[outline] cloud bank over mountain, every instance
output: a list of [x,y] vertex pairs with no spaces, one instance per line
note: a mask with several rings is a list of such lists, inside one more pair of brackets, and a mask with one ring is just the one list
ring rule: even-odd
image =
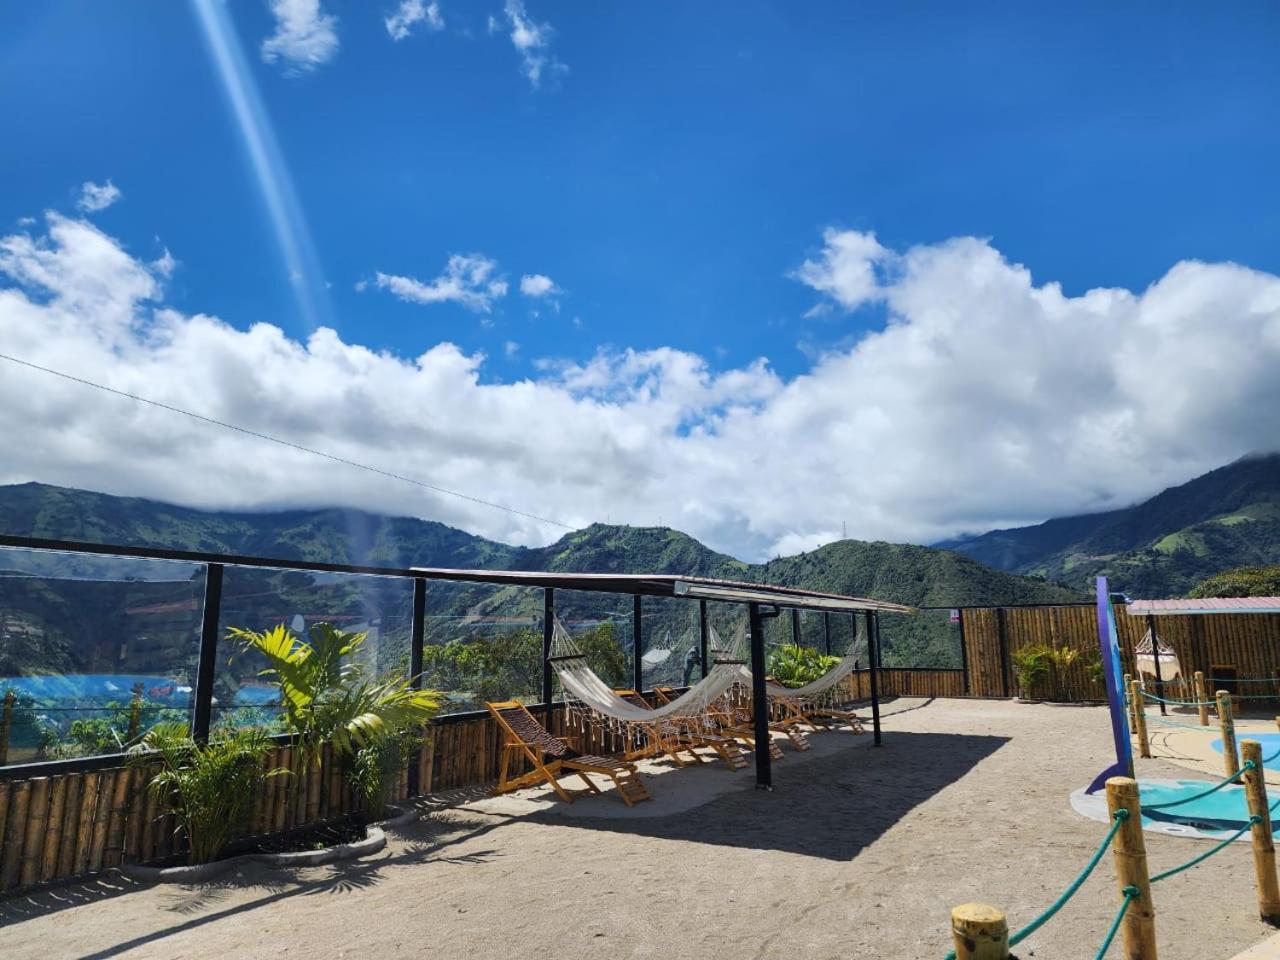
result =
[[[597,520],[678,526],[718,549],[751,559],[813,547],[841,535],[925,542],[964,532],[1127,504],[1251,451],[1280,449],[1280,277],[1228,263],[1179,262],[1147,290],[1097,289],[1072,297],[1004,258],[990,242],[970,236],[893,251],[865,232],[827,230],[818,251],[778,270],[814,293],[813,309],[840,319],[871,306],[887,318],[877,330],[818,357],[806,374],[783,381],[764,359],[738,369],[718,370],[704,357],[674,348],[604,351],[585,364],[545,358],[536,378],[501,383],[483,375],[486,359],[445,342],[413,358],[374,352],[324,327],[300,343],[265,318],[182,314],[164,301],[174,256],[148,262],[87,220],[50,212],[39,222],[0,238],[0,351],[13,357],[574,526]],[[223,509],[342,505],[429,517],[508,542],[545,543],[563,531],[548,524],[357,470],[0,360],[0,427],[7,440],[0,482],[37,480]]]

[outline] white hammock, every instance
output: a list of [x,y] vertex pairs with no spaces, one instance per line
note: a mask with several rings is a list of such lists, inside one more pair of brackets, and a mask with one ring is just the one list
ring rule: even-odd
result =
[[567,693],[593,711],[624,723],[649,724],[664,720],[687,719],[705,714],[709,706],[742,679],[741,663],[717,663],[707,676],[670,703],[651,709],[642,708],[620,697],[591,669],[585,658],[561,623],[557,619],[553,626],[553,664],[559,678]]
[[1134,647],[1135,660],[1138,672],[1155,677],[1158,657],[1161,681],[1171,681],[1181,677],[1181,667],[1174,648],[1157,636],[1153,639],[1153,633],[1149,628],[1145,635]]
[[[809,699],[829,691],[853,672],[858,658],[852,651],[823,676],[801,687],[791,688],[766,681],[766,692],[771,697],[796,700]],[[750,678],[750,670],[744,667],[748,678]]]

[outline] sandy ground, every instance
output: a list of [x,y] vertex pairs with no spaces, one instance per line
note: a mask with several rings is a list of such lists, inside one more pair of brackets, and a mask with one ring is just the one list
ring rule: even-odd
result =
[[[647,782],[659,800],[629,813],[615,796],[601,796],[566,806],[523,797],[434,806],[369,861],[286,873],[255,867],[204,888],[132,885],[115,878],[0,902],[0,954],[4,957],[292,957],[581,958],[940,958],[948,948],[948,911],[956,903],[977,899],[1002,906],[1016,929],[1053,900],[1089,857],[1102,835],[1101,825],[1072,813],[1067,798],[1110,760],[1110,734],[1104,709],[992,702],[898,700],[888,706],[883,749],[846,732],[815,735],[815,750],[776,763],[774,792],[755,791],[751,775],[707,767],[652,775]],[[1232,849],[1155,888],[1161,960],[1229,958],[1273,932],[1257,920],[1249,849]],[[1118,902],[1109,859],[1061,915],[1018,947],[1019,957],[1092,958]],[[1153,870],[1175,865],[1204,848],[1202,842],[1147,834]],[[1139,767],[1143,777],[1187,777],[1187,769],[1154,759]]]

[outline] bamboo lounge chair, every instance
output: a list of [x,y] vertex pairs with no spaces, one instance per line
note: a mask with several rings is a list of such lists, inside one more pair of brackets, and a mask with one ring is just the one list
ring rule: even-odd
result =
[[[561,799],[571,803],[575,796],[601,793],[587,774],[596,774],[611,779],[617,788],[618,794],[628,806],[652,798],[641,780],[633,763],[613,758],[581,754],[569,746],[565,739],[553,736],[532,715],[519,700],[490,702],[486,705],[506,735],[500,766],[499,781],[493,792],[501,794],[545,781]],[[532,764],[533,770],[512,779],[508,778],[512,756],[521,754]],[[568,791],[557,780],[566,773],[575,774],[586,784],[587,790]]]
[[[685,722],[666,730],[655,730],[649,755],[665,752],[678,767],[689,765],[680,755],[682,751],[688,753],[697,764],[703,762],[703,758],[695,751],[701,747],[711,748],[732,772],[743,769],[748,765],[747,760],[736,740],[719,735],[711,725],[709,720],[700,726]],[[648,708],[649,704],[640,693],[631,689],[618,689],[614,692],[621,698],[639,707]],[[664,704],[672,701],[672,697],[659,695]]]
[[[755,741],[753,724],[749,713],[745,713],[724,698],[707,713],[708,721],[715,726],[718,735],[728,735],[726,739],[741,740],[754,750]],[[654,687],[654,693],[665,702],[671,702],[679,693],[673,688],[668,686]],[[777,743],[770,739],[768,748],[772,759],[779,760],[783,759],[784,755]],[[770,729],[780,729],[776,724],[770,723]],[[806,740],[802,749],[808,750],[809,746]]]

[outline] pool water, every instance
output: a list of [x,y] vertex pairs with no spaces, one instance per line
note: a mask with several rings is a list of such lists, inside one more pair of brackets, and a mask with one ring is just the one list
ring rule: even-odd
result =
[[1166,823],[1181,823],[1201,829],[1215,831],[1239,829],[1249,818],[1244,788],[1233,783],[1209,795],[1161,810],[1152,807],[1196,796],[1213,786],[1213,781],[1200,780],[1172,781],[1159,782],[1141,781],[1140,792],[1144,821],[1160,821]]
[[[1254,740],[1260,742],[1262,749],[1263,765],[1266,766],[1271,758],[1280,759],[1280,737],[1280,733],[1269,733],[1257,734],[1253,733],[1243,734],[1237,732],[1237,751],[1239,747],[1239,742],[1245,739]],[[1220,755],[1223,751],[1222,739],[1218,738],[1211,742],[1212,749]]]

